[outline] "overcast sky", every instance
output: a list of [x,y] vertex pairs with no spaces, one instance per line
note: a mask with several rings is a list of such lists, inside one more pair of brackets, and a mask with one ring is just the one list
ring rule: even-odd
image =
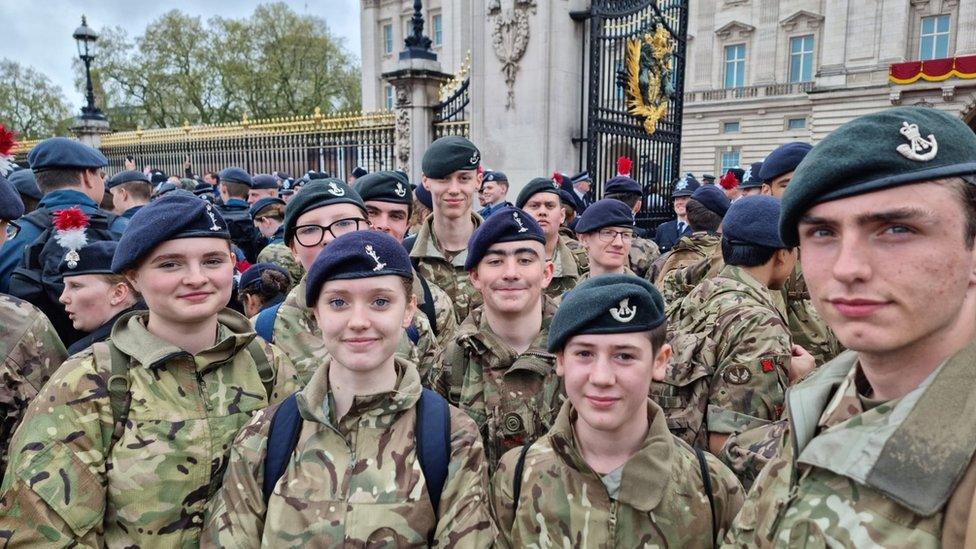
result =
[[[0,58],[8,58],[38,70],[60,86],[75,111],[83,104],[83,93],[75,89],[71,62],[77,55],[76,45],[71,35],[80,24],[81,14],[87,15],[89,25],[97,32],[103,27],[126,26],[130,37],[142,34],[149,22],[173,8],[205,19],[215,15],[231,18],[250,16],[256,6],[264,2],[257,0],[208,0],[202,1],[148,0],[0,0],[0,22],[3,38],[0,42]],[[358,59],[360,54],[359,0],[284,0],[294,11],[319,16],[325,20],[333,34],[345,40],[345,48]]]

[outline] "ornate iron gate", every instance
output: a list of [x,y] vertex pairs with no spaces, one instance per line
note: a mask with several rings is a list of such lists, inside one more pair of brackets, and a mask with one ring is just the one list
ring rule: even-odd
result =
[[584,138],[586,165],[594,181],[596,197],[603,196],[603,183],[615,176],[617,157],[628,156],[633,162],[631,175],[644,189],[642,208],[637,217],[640,226],[652,228],[660,222],[673,217],[669,199],[671,186],[678,174],[680,149],[688,8],[688,0],[592,0],[590,11],[586,14],[589,26],[588,40],[589,70],[587,76],[587,131]]

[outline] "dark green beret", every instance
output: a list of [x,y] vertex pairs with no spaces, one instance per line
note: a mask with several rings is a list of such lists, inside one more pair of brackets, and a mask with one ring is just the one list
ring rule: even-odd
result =
[[297,220],[304,212],[333,204],[346,203],[358,206],[362,211],[365,218],[366,212],[364,202],[358,193],[345,183],[337,179],[330,178],[326,179],[315,179],[303,185],[301,191],[294,196],[288,203],[285,209],[284,226],[284,239],[286,244],[290,245],[293,237]]
[[360,195],[364,202],[373,200],[377,201],[401,204],[411,205],[413,199],[409,181],[400,172],[392,171],[379,171],[360,176],[354,183],[354,188]]
[[551,323],[548,336],[548,351],[555,352],[562,350],[571,337],[581,334],[607,334],[641,332],[651,330],[665,323],[665,303],[659,291],[649,282],[633,275],[623,274],[605,274],[588,279],[566,293]]
[[536,194],[542,192],[554,194],[558,197],[558,188],[553,180],[543,177],[539,177],[531,180],[519,193],[516,200],[516,207],[523,208],[530,198]]
[[798,223],[802,215],[817,204],[903,185],[949,177],[976,174],[976,134],[960,118],[933,108],[917,107],[898,107],[859,117],[834,130],[810,151],[796,169],[782,199],[781,236],[787,246],[799,245]]
[[462,136],[445,136],[434,141],[424,154],[422,162],[422,173],[428,177],[435,179],[442,179],[459,170],[476,170],[480,164],[480,152],[472,142]]

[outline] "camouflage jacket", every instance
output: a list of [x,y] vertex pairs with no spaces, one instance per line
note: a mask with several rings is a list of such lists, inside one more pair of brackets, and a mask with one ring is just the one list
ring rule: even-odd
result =
[[[492,502],[499,524],[499,547],[583,547],[587,548],[644,547],[712,547],[716,541],[713,535],[712,512],[706,494],[699,461],[693,450],[669,432],[662,411],[652,402],[648,403],[649,428],[642,448],[623,465],[614,494],[608,488],[605,478],[593,471],[583,458],[574,433],[575,412],[568,400],[563,405],[551,430],[532,445],[526,453],[521,479],[515,479],[515,467],[522,449],[515,449],[505,454],[492,480]],[[731,524],[743,501],[743,491],[734,475],[707,451],[705,455],[713,494],[719,539]],[[521,483],[517,509],[513,514],[515,482]]]
[[[471,284],[468,273],[464,268],[467,255],[467,249],[451,254],[450,259],[439,249],[433,229],[433,217],[431,214],[420,228],[410,252],[411,258],[420,274],[429,282],[438,286],[446,292],[453,302],[456,319],[465,319],[470,311],[482,303],[482,297],[479,291]],[[483,221],[476,214],[472,214],[472,220],[476,229]]]
[[304,420],[295,452],[266,505],[262,493],[265,459],[271,422],[277,405],[256,414],[234,442],[224,484],[213,502],[204,535],[204,547],[423,547],[433,538],[440,547],[490,547],[496,534],[488,503],[487,464],[475,425],[463,412],[451,407],[450,465],[437,512],[433,509],[416,452],[414,429],[421,388],[420,378],[415,366],[396,358],[398,381],[394,391],[356,397],[348,413],[336,420],[329,385],[327,361],[297,397],[298,410]]
[[779,419],[788,382],[788,369],[791,356],[791,345],[785,320],[775,306],[768,290],[743,269],[735,266],[725,266],[718,276],[704,281],[685,298],[680,309],[673,319],[669,341],[675,353],[664,383],[656,384],[654,393],[667,415],[670,429],[689,443],[705,447],[708,432],[731,434]]
[[713,255],[721,255],[720,235],[704,232],[695,232],[688,236],[682,237],[670,252],[659,257],[645,274],[644,278],[652,282],[659,288],[663,287],[664,277],[673,270],[694,264]]
[[116,445],[110,446],[113,418],[107,387],[112,360],[97,358],[91,347],[66,361],[32,403],[11,444],[11,457],[0,500],[0,536],[11,546],[197,547],[208,501],[219,488],[233,438],[254,412],[278,401],[297,389],[296,373],[287,357],[270,345],[262,345],[276,375],[271,396],[267,391],[247,346],[256,336],[243,316],[227,309],[221,312],[216,345],[193,356],[151,334],[145,327],[147,312],[127,314],[116,323],[110,339],[122,354],[129,357],[130,405],[126,425]]
[[659,288],[664,298],[669,316],[675,313],[680,307],[681,301],[700,283],[704,280],[716,276],[725,267],[724,258],[720,252],[712,255],[693,264],[674,269],[664,275],[663,280]]
[[476,309],[460,326],[454,340],[446,346],[431,373],[429,385],[474,419],[480,430],[487,454],[491,471],[505,452],[541,435],[551,426],[564,396],[562,383],[555,373],[555,356],[545,350],[549,327],[556,306],[547,298],[544,303],[542,329],[530,348],[518,355],[491,330],[481,308]]
[[258,262],[269,262],[285,269],[290,275],[292,286],[296,285],[304,276],[305,272],[304,267],[297,261],[288,247],[282,243],[278,243],[273,241],[262,249],[257,258]]
[[579,261],[580,251],[585,258],[586,254],[585,249],[578,245],[575,250],[567,245],[569,239],[561,234],[552,259],[554,266],[553,277],[551,283],[545,290],[545,294],[550,298],[555,299],[575,287],[585,271],[580,268]]
[[[297,286],[291,290],[279,308],[274,325],[273,334],[274,344],[289,356],[294,363],[299,375],[300,385],[304,387],[318,368],[329,356],[313,311],[305,306],[305,295],[306,281],[304,277]],[[419,365],[420,371],[425,372],[434,362],[436,355],[441,349],[423,312],[418,310],[413,321],[419,335],[418,341],[415,345],[405,333],[401,336],[396,353],[399,357]],[[414,293],[421,291],[419,285],[415,278]],[[445,315],[445,323],[450,331],[449,315]],[[422,292],[418,302],[423,300]]]
[[661,255],[658,245],[653,240],[637,237],[636,234],[632,241],[629,256],[629,268],[641,277],[645,276],[650,267]]
[[[972,402],[976,376],[976,340],[947,361],[916,388],[901,398],[882,403],[870,402],[860,396],[856,353],[844,353],[792,388],[787,398],[789,426],[779,439],[779,453],[759,475],[726,541],[734,547],[962,547],[971,516],[976,476],[973,454],[976,449],[976,429],[971,421],[957,421],[960,408],[946,403]],[[967,548],[976,541],[965,538]]]
[[803,347],[813,355],[818,365],[826,363],[841,353],[844,349],[833,333],[813,306],[808,289],[802,274],[800,263],[797,262],[793,274],[787,281],[782,291],[782,300],[785,305],[787,320],[794,343]]
[[4,359],[0,367],[0,481],[7,464],[7,446],[27,407],[50,377],[67,357],[67,353],[52,324],[42,312],[30,303],[5,294],[0,294],[0,355]]

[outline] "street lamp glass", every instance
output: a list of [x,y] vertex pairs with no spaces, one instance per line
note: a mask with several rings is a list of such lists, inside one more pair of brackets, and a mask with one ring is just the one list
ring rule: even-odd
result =
[[81,58],[94,56],[94,46],[98,36],[91,28],[87,26],[86,19],[82,15],[82,25],[75,30],[72,37],[76,40],[79,55]]

